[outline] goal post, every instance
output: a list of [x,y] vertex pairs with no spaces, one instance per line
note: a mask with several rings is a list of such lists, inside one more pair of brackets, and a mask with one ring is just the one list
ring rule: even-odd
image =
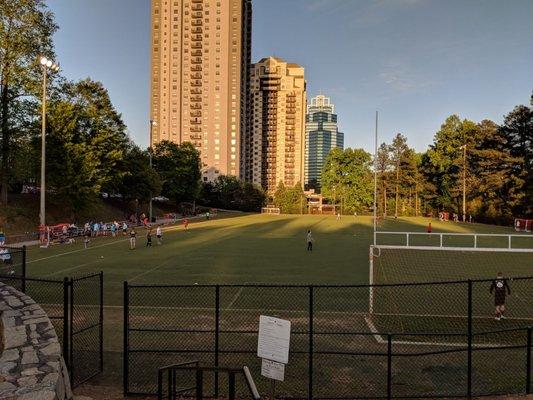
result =
[[267,214],[276,215],[280,215],[281,213],[281,209],[277,207],[263,207],[261,210],[261,214]]
[[533,219],[524,219],[516,218],[514,221],[514,227],[515,231],[520,232],[532,232],[533,230]]

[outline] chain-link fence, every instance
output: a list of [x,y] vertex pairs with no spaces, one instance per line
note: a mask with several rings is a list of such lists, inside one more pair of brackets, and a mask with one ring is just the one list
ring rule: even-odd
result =
[[[24,246],[19,248],[17,247],[0,246],[0,274],[8,279],[10,277],[26,277],[26,247]],[[5,282],[20,291],[24,291],[25,280],[15,279],[10,282]]]
[[47,314],[53,325],[62,347],[64,359],[70,372],[71,383],[74,387],[102,372],[103,365],[103,272],[79,277],[60,280],[33,278],[11,274],[7,275],[0,275],[0,281],[25,293],[41,306]]
[[[124,390],[126,394],[157,394],[157,369],[170,364],[195,360],[204,365],[231,367],[249,366],[261,394],[269,393],[271,382],[260,376],[261,360],[256,356],[259,315],[268,315],[291,320],[291,340],[289,361],[285,371],[285,381],[276,383],[276,394],[284,398],[371,398],[460,397],[476,395],[529,392],[531,379],[531,336],[533,324],[533,278],[506,279],[512,295],[505,295],[505,320],[495,313],[495,303],[501,303],[491,286],[495,282],[487,280],[390,285],[321,286],[275,285],[195,285],[173,286],[124,285]],[[227,396],[227,384],[215,376],[204,385],[205,396]]]

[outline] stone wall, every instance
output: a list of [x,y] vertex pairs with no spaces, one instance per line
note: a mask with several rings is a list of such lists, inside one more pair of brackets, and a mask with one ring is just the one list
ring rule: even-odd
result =
[[58,337],[50,320],[42,308],[28,296],[0,282],[0,309],[3,328],[3,351],[0,358],[0,399],[19,400],[71,400],[72,396],[67,370],[62,355]]

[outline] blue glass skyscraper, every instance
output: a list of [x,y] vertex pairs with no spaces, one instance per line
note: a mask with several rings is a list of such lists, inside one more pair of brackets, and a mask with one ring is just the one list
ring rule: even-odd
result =
[[305,183],[307,188],[315,189],[320,192],[320,184],[321,172],[330,151],[334,148],[344,149],[344,134],[338,131],[337,122],[337,116],[334,112],[334,106],[327,97],[322,94],[312,98],[307,108],[306,123],[305,168]]

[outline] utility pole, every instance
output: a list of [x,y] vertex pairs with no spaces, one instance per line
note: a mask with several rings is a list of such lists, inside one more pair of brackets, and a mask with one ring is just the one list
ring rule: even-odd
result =
[[[154,120],[150,120],[150,134],[149,153],[149,165],[151,170],[152,168],[152,143],[153,131],[153,127],[157,125],[155,121]],[[150,225],[152,222],[152,199],[153,195],[151,191],[150,193],[149,208],[149,217]]]
[[463,152],[463,197],[462,206],[463,222],[467,221],[466,220],[466,151],[467,147],[466,143],[462,146]]
[[[376,111],[375,118],[375,142],[374,165],[374,192],[373,217],[374,221],[373,228],[375,233],[377,229],[377,180],[378,158],[378,143],[377,145],[378,139],[378,111]],[[374,245],[376,245],[375,240],[376,236],[374,233]]]

